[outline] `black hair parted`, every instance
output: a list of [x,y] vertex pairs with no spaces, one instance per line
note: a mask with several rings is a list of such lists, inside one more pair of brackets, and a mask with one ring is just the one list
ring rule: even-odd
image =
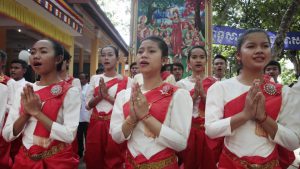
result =
[[188,52],[188,60],[190,60],[191,54],[191,53],[194,49],[198,49],[198,48],[203,50],[205,54],[205,55],[207,59],[207,53],[205,48],[203,47],[205,46],[193,46]]
[[66,51],[64,47],[59,43],[56,41],[49,39],[42,39],[45,40],[49,41],[52,45],[54,50],[54,52],[55,57],[62,57],[62,58],[61,62],[57,65],[56,69],[57,71],[61,71],[64,57],[65,55],[65,51]]
[[183,71],[184,69],[184,68],[183,64],[179,62],[175,62],[174,64],[173,62],[172,72],[174,68],[174,66],[180,67]]
[[236,47],[237,45],[237,52],[239,52],[241,48],[241,47],[245,41],[248,35],[254,33],[263,33],[265,34],[267,38],[269,43],[270,43],[270,38],[266,31],[262,29],[258,28],[249,28],[251,29],[247,29],[238,39]]
[[119,51],[116,47],[111,45],[108,45],[100,49],[100,54],[102,54],[103,49],[106,48],[112,48],[113,49],[117,59],[119,56]]
[[137,62],[132,62],[130,65],[130,70],[133,66],[137,65]]
[[168,46],[165,42],[164,40],[159,37],[155,36],[150,36],[148,37],[147,37],[140,42],[142,43],[143,41],[150,40],[155,42],[159,45],[158,46],[162,52],[162,57],[168,57]]
[[227,64],[227,60],[223,55],[219,54],[218,54],[214,57],[213,62],[217,59],[221,59],[225,61],[225,64]]
[[23,69],[27,69],[28,68],[28,64],[23,60],[19,59],[14,59],[16,60],[11,61],[11,65],[15,63],[20,64],[21,65]]

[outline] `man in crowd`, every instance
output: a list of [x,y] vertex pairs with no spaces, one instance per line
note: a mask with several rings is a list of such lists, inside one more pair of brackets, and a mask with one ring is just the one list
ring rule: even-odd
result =
[[139,73],[139,69],[136,62],[132,62],[134,63],[131,63],[130,68],[130,75],[132,79],[135,75]]
[[183,73],[184,68],[182,64],[178,62],[177,62],[173,64],[172,69],[172,74],[174,75],[176,82],[182,79]]
[[82,102],[80,114],[80,119],[78,128],[77,132],[78,148],[78,155],[81,157],[79,158],[83,157],[84,149],[84,144],[87,132],[87,130],[90,118],[90,113],[85,107],[85,103],[86,93],[89,85],[88,82],[88,75],[82,72],[82,73],[79,74],[79,77],[81,85],[82,91],[81,89],[82,94],[82,98],[81,96]]
[[279,63],[280,62],[274,61],[276,60],[271,60],[265,67],[264,69],[264,73],[272,77],[275,83],[278,83],[278,77],[281,73],[281,67]]
[[28,82],[25,80],[24,76],[27,70],[28,65],[24,60],[16,59],[11,62],[10,71],[10,77],[14,79],[16,81],[15,85],[16,83],[16,89],[20,87],[24,87]]
[[225,79],[225,74],[227,66],[227,60],[224,56],[220,55],[216,55],[213,60],[213,71],[214,75],[213,77],[219,81],[225,80],[226,78]]

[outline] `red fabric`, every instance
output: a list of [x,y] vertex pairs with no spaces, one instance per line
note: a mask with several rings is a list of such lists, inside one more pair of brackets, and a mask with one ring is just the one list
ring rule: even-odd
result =
[[[179,16],[176,17],[178,18],[172,18],[173,23],[172,26],[171,43],[174,55],[177,55],[182,53],[182,41],[183,43],[182,34],[182,27],[180,19],[179,21]],[[177,15],[179,15],[178,12],[177,10]]]
[[[163,83],[162,85],[144,94],[148,102],[148,103],[152,105],[149,111],[149,115],[150,113],[151,115],[162,123],[163,123],[167,114],[170,102],[172,98],[173,94],[173,93],[179,88],[168,83]],[[174,150],[168,149],[164,149],[166,150],[163,150],[149,159],[151,160],[149,161],[142,155],[140,155],[134,159],[138,164],[145,163],[153,162],[156,160],[160,161],[162,159],[171,153],[174,154]],[[129,114],[130,109],[130,105],[128,101],[127,103],[124,104],[123,109],[124,115],[126,118]],[[171,165],[170,167],[175,169],[178,168],[177,162],[176,161],[176,165]],[[127,164],[129,168],[132,168],[132,166],[128,164]],[[168,169],[170,168],[165,168]]]
[[5,75],[3,77],[4,79],[0,81],[0,83],[5,84],[3,85],[7,85],[8,82],[11,78]]
[[72,145],[72,147],[73,153],[78,154],[78,141],[77,134],[76,134],[75,138],[71,145]]
[[[10,157],[11,144],[10,142],[6,142],[2,135],[2,131],[0,131],[0,169],[10,169],[13,163],[12,160],[11,155]],[[5,125],[8,114],[8,112],[6,112],[4,118],[4,123],[2,127],[2,129]]]
[[164,72],[160,72],[162,73],[160,74],[163,81],[167,79],[169,75],[170,77],[171,73],[168,71],[162,71]]
[[77,169],[79,164],[78,156],[76,156],[73,154],[71,145],[70,145],[66,147],[62,151],[52,156],[38,161],[34,161],[27,157],[24,151],[25,148],[23,146],[19,151],[19,152],[15,157],[15,162],[12,168],[13,169]]
[[11,142],[11,146],[10,155],[12,160],[14,161],[14,157],[16,156],[19,151],[19,150],[22,145],[22,138],[21,136],[19,137],[13,141]]
[[[108,81],[105,83],[107,88],[108,89],[117,84],[118,84],[117,89],[116,95],[114,96],[116,99],[117,93],[119,93],[121,90],[126,89],[128,80],[128,77],[125,77],[124,75],[123,79],[116,78],[112,79],[109,81]],[[94,97],[98,95],[99,91],[99,86],[97,86],[94,90]]]
[[74,79],[74,77],[69,77],[66,79],[64,80],[71,85],[72,85],[72,83]]
[[211,86],[216,82],[218,81],[214,78],[212,77],[207,77],[202,80],[202,85],[205,92],[206,94],[208,90],[210,86]]
[[[122,169],[125,162],[125,157],[126,143],[120,144],[115,143],[109,133],[110,120],[96,120],[91,117],[90,123],[88,127],[86,141],[86,146],[85,157],[86,165],[88,169],[98,169],[100,165],[101,168],[108,169]],[[129,78],[125,77],[122,79],[115,78],[105,83],[108,89],[118,83],[117,91],[115,97],[121,90],[126,89],[128,79]],[[103,114],[107,115],[111,114],[112,110],[108,113],[102,112],[98,112],[95,107],[92,112],[98,115],[103,115]],[[99,87],[94,88],[94,97],[99,93]]]
[[[217,80],[215,78],[211,77],[207,77],[203,79],[202,82],[202,86],[204,90],[204,91],[206,94],[210,86],[212,86]],[[199,103],[198,108],[200,110],[205,111],[205,100],[201,99]],[[194,93],[194,89],[193,88],[190,92],[191,97]]]
[[[173,93],[179,88],[177,87],[167,83],[165,83],[160,86],[144,94],[149,104],[151,104],[151,107],[149,111],[149,115],[150,113],[151,115],[162,123],[163,123],[164,120],[168,111],[169,105],[172,98]],[[124,104],[123,109],[125,117],[127,117],[129,114],[130,109],[129,106],[129,102],[128,102]],[[166,94],[162,94],[163,90],[164,91],[168,92]]]
[[199,118],[193,118],[192,121],[192,125],[188,141],[187,148],[183,151],[179,153],[179,157],[182,161],[185,169],[216,169],[216,163],[214,159],[214,155],[210,148],[208,147],[207,143],[209,140],[207,136],[205,135],[205,131],[204,127],[200,128],[201,129],[192,126],[196,125],[199,126],[204,124],[204,118],[197,117]]
[[[53,121],[56,121],[59,111],[59,110],[63,103],[64,97],[66,93],[71,86],[71,85],[64,81],[61,82],[53,84],[41,89],[42,90],[35,91],[36,94],[38,94],[42,102],[44,102],[42,109],[43,114],[45,115]],[[47,130],[42,123],[38,121],[34,132],[34,135],[42,137],[46,137],[46,138],[50,136],[50,131]],[[56,86],[54,85],[58,85],[62,87],[62,89],[61,93],[57,95],[53,95],[51,92],[52,87]]]
[[0,168],[3,169],[10,169],[12,165],[12,160],[10,156],[11,143],[10,145],[10,143],[5,141],[1,133],[0,140]]
[[119,169],[123,168],[123,165],[125,161],[125,155],[126,143],[120,144],[115,143],[112,139],[111,135],[109,133],[109,129],[110,121],[108,120],[97,120],[91,119],[88,127],[87,134],[86,145],[85,160],[87,169],[97,169],[100,167],[106,169]]
[[[271,117],[274,120],[276,120],[280,111],[281,107],[282,99],[281,91],[282,89],[282,85],[272,82],[270,80],[268,76],[265,76],[265,81],[260,87],[266,99],[266,112],[270,118]],[[224,108],[224,118],[229,117],[234,115],[242,111],[245,105],[245,103],[246,97],[248,92],[245,93],[227,103]],[[277,145],[277,149],[280,161],[280,163],[281,167],[286,168],[291,165],[295,158],[293,151],[290,151],[279,145]],[[270,95],[265,92],[263,88],[264,84],[270,84],[275,85],[277,91],[276,95]]]
[[[128,150],[127,155],[128,156],[129,156],[126,160],[126,169],[134,169],[134,166],[130,163],[128,159],[129,158],[135,161],[136,164],[146,164],[150,163],[157,162],[161,161],[170,157],[174,154],[174,151],[170,149],[165,149],[156,154],[149,159],[147,159],[142,155],[140,155],[134,158]],[[175,162],[164,168],[161,169],[179,169],[177,162],[177,160],[175,160]]]
[[[247,167],[243,166],[239,160],[244,160],[252,164],[264,164],[273,160],[277,160],[277,154],[278,154],[276,149],[267,157],[266,158],[258,156],[247,157],[247,156],[239,158],[234,154],[231,152],[224,146],[220,159],[218,167],[220,169],[246,169],[250,167]],[[276,166],[278,167],[272,168],[273,169],[281,169],[280,165]],[[235,159],[237,160],[233,160],[233,158]],[[230,157],[228,155],[229,153]]]

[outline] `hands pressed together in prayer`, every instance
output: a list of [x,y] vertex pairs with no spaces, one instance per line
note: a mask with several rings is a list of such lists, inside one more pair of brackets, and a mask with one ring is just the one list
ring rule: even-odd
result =
[[200,97],[203,99],[207,98],[206,97],[206,95],[202,85],[202,79],[200,77],[196,77],[195,82],[194,91],[194,95],[193,93],[192,98],[194,101]]
[[130,118],[132,119],[133,123],[137,123],[139,120],[143,120],[148,114],[149,116],[149,110],[150,106],[146,98],[141,91],[139,84],[134,84],[132,88],[131,96],[130,101]]
[[33,116],[37,116],[40,112],[41,114],[42,104],[40,97],[35,93],[34,92],[33,87],[31,85],[27,84],[23,89],[23,92],[21,94],[21,102],[23,106],[24,110],[24,115]]
[[246,97],[245,106],[243,111],[242,112],[244,116],[248,119],[252,119],[260,122],[266,121],[265,120],[267,116],[265,108],[265,97],[262,92],[260,88],[260,80],[256,79],[257,80],[254,80],[253,84],[250,89]]

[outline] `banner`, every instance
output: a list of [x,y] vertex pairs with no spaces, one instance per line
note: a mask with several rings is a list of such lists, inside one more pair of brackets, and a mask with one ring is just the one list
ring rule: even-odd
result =
[[137,17],[135,21],[137,24],[136,31],[133,30],[133,34],[136,34],[136,47],[138,47],[141,40],[147,37],[152,35],[161,37],[166,42],[169,47],[169,63],[177,62],[186,63],[186,59],[187,53],[191,46],[199,45],[204,46],[205,44],[205,0],[153,0],[149,1],[143,0],[137,0]]
[[[218,44],[227,45],[236,46],[237,40],[239,36],[245,32],[245,29],[238,29],[230,27],[222,26],[213,26],[213,42],[214,44]],[[288,32],[284,42],[285,44],[284,49],[287,50],[300,50],[300,32]],[[275,32],[268,32],[269,36],[270,36],[271,44],[273,44],[275,40],[276,34]]]

